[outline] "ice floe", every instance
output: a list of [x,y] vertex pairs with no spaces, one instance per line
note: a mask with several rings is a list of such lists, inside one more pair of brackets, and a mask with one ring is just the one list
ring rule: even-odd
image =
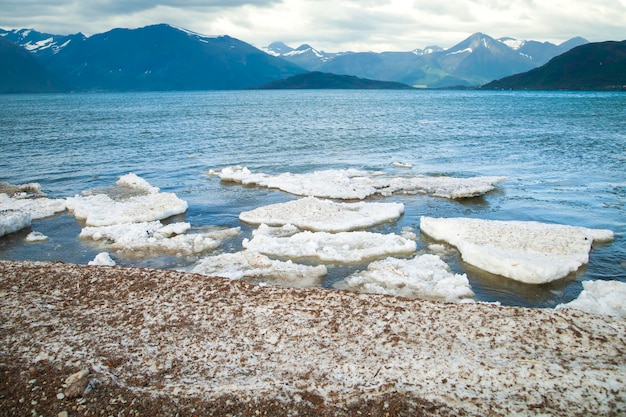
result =
[[32,243],[35,242],[41,242],[49,240],[49,237],[42,233],[41,232],[33,231],[26,236],[25,240]]
[[[45,218],[66,210],[66,203],[64,199],[49,199],[41,190],[40,184],[36,183],[31,183],[19,185],[13,185],[5,183],[0,183],[0,211],[20,211],[28,214],[32,220]],[[29,224],[23,227],[29,226]]]
[[[253,234],[252,239],[244,239],[242,243],[244,248],[262,253],[269,256],[292,259],[311,259],[328,263],[356,263],[388,256],[412,254],[416,249],[416,242],[394,234],[384,234],[361,231],[332,233],[303,231],[292,234],[278,235],[274,229],[262,224]],[[279,233],[285,231],[285,227],[278,229]]]
[[362,292],[396,295],[405,297],[459,302],[472,300],[474,295],[466,275],[451,273],[447,265],[438,255],[424,254],[410,259],[388,258],[373,262],[368,266],[367,270],[354,273],[336,284],[336,288],[350,289]]
[[296,195],[348,200],[353,199],[361,200],[374,195],[389,196],[395,193],[425,193],[440,197],[457,199],[482,195],[494,189],[496,184],[505,180],[505,177],[490,176],[486,177],[458,178],[439,176],[392,176],[379,172],[370,172],[354,169],[332,170],[326,170],[303,174],[284,173],[277,175],[272,175],[261,173],[252,173],[248,168],[239,166],[232,166],[217,170],[210,170],[209,175],[218,177],[223,181],[278,189]]
[[29,213],[19,210],[14,210],[0,209],[0,237],[20,230],[30,226],[31,224],[31,217]]
[[79,238],[100,241],[109,249],[130,254],[134,252],[141,254],[145,252],[154,252],[185,255],[195,254],[216,249],[225,239],[235,236],[239,233],[240,228],[219,229],[203,233],[187,233],[191,224],[182,222],[163,225],[159,220],[154,222],[124,223],[107,226],[91,227],[86,227],[81,230]]
[[253,210],[241,213],[239,217],[244,222],[257,225],[264,224],[271,226],[280,226],[288,224],[292,224],[299,228],[304,230],[330,232],[343,232],[367,228],[383,223],[397,220],[404,213],[404,205],[400,203],[368,203],[364,202],[348,203],[340,203],[313,197],[306,197],[297,200],[260,207]]
[[156,193],[161,192],[159,188],[151,185],[149,182],[133,173],[130,173],[120,177],[116,183],[116,185],[121,186],[126,186],[130,188],[134,188],[140,190],[142,190],[148,193]]
[[535,284],[547,283],[564,277],[588,262],[592,241],[609,241],[613,239],[613,232],[609,230],[540,223],[532,221],[505,221],[462,218],[441,218],[421,217],[420,224],[421,231],[435,239],[445,241],[459,249],[464,261],[486,271],[526,283]]
[[97,194],[76,196],[67,198],[67,207],[78,218],[84,220],[87,226],[107,226],[117,224],[147,222],[160,220],[186,212],[188,208],[187,202],[178,198],[174,193],[161,193],[157,187],[153,187],[144,180],[132,174],[120,178],[116,185],[129,187],[143,192],[137,195],[125,196],[115,199],[106,194]]
[[94,260],[88,262],[88,265],[93,266],[97,266],[101,265],[106,266],[114,266],[116,265],[115,261],[111,258],[109,253],[107,252],[100,252],[94,259]]
[[290,260],[286,261],[274,260],[257,252],[246,250],[234,253],[226,253],[214,256],[210,256],[203,259],[195,266],[191,272],[212,276],[216,276],[234,279],[242,279],[274,285],[286,285],[296,287],[308,287],[320,285],[323,278],[327,273],[327,268],[323,265],[311,266],[294,263]]
[[579,297],[568,303],[560,304],[555,308],[572,308],[585,311],[594,314],[626,318],[626,283],[618,281],[610,281],[592,280],[592,281],[582,281],[583,289]]
[[28,227],[31,225],[32,220],[40,219],[54,215],[56,213],[66,210],[66,204],[64,199],[49,199],[41,190],[40,184],[36,183],[31,183],[19,185],[13,185],[5,183],[0,183],[0,236],[12,233]]
[[131,256],[143,256],[147,254],[162,253],[176,255],[190,255],[216,249],[224,240],[239,233],[240,228],[217,228],[205,232],[189,233],[191,225],[185,222],[175,222],[164,225],[160,220],[185,212],[188,207],[187,202],[178,198],[174,193],[164,193],[133,173],[122,176],[116,183],[117,190],[108,190],[108,194],[104,193],[95,193],[68,198],[68,207],[77,218],[85,220],[86,225],[79,234],[80,238],[99,242],[105,249],[121,252]]

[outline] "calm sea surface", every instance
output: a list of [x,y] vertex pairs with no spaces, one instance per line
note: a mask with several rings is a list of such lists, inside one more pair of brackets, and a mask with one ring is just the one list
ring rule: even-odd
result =
[[[165,191],[173,192],[190,204],[185,219],[194,226],[242,226],[241,237],[225,242],[221,251],[239,251],[242,238],[250,236],[251,229],[238,221],[239,212],[296,198],[279,191],[220,184],[219,179],[206,176],[209,169],[239,164],[269,174],[310,172],[323,169],[352,168],[408,174],[390,165],[397,160],[414,165],[411,173],[455,176],[500,175],[509,177],[496,190],[481,198],[459,201],[424,196],[395,196],[385,200],[405,203],[405,214],[398,222],[374,228],[380,232],[397,232],[410,225],[419,233],[419,216],[466,217],[511,220],[532,220],[614,230],[615,242],[594,246],[588,265],[566,278],[547,285],[531,286],[488,274],[464,264],[454,250],[444,259],[457,272],[466,272],[478,299],[512,305],[551,307],[577,297],[584,279],[626,279],[626,93],[405,91],[232,91],[224,92],[31,95],[0,95],[0,181],[15,184],[37,181],[51,198],[64,198],[92,188],[112,186],[120,175],[133,172]],[[94,245],[76,239],[81,227],[69,213],[33,222],[32,229],[50,236],[49,242],[28,244],[23,240],[30,229],[0,239],[0,259],[59,260],[85,264],[101,250]],[[184,269],[194,265],[195,258],[164,258],[140,259],[115,258],[118,264]],[[324,286],[331,286],[355,267],[330,267]],[[422,250],[428,242],[421,236],[417,247]]]

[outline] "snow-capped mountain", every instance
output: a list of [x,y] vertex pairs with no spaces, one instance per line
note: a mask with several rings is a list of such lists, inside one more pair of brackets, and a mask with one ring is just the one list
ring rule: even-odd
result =
[[35,54],[57,53],[63,48],[74,42],[81,42],[87,37],[81,33],[70,35],[58,35],[42,33],[32,29],[28,29],[12,30],[8,31],[0,29],[0,36],[18,45]]
[[256,86],[306,71],[285,60],[271,56],[244,42],[228,36],[206,36],[164,24],[136,29],[116,29],[87,37],[80,34],[64,37],[25,30],[15,31],[1,31],[0,36],[30,51],[42,66],[76,90],[116,91],[237,89]]
[[320,65],[331,60],[341,54],[333,53],[328,53],[318,50],[307,44],[301,45],[295,49],[281,42],[275,42],[262,49],[262,50],[273,56],[282,58],[299,66],[308,69],[313,70]]
[[294,63],[308,70],[350,75],[365,78],[400,82],[415,86],[433,87],[470,86],[481,85],[498,78],[526,71],[544,64],[552,58],[565,52],[574,47],[588,42],[581,38],[574,38],[560,45],[544,42],[521,40],[510,38],[495,39],[483,33],[475,33],[453,47],[446,49],[436,46],[431,46],[406,52],[359,53],[351,52],[331,53],[321,52],[306,44],[294,49],[281,42],[276,42],[263,49],[268,53]]
[[61,80],[54,76],[41,65],[32,54],[25,49],[14,43],[0,36],[0,93],[38,93],[59,92],[68,91],[68,86],[64,84]]
[[42,33],[32,29],[0,30],[0,37],[26,50],[47,73],[75,90],[180,90],[235,89],[258,86],[307,71],[318,71],[375,80],[398,82],[419,87],[440,88],[460,86],[479,86],[494,80],[535,68],[576,46],[587,43],[583,38],[574,38],[560,45],[550,43],[508,38],[494,39],[485,34],[476,33],[449,49],[432,46],[405,52],[347,52],[331,53],[319,50],[308,44],[293,48],[281,42],[276,42],[260,50],[244,42],[228,36],[207,36],[165,24],[160,24],[137,29],[116,29],[87,37],[81,33],[70,35],[57,35]]

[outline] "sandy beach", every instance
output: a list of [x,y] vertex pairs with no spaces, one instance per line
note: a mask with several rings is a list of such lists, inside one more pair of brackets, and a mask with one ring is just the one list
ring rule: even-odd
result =
[[3,415],[85,416],[90,415],[130,416],[135,415],[309,415],[346,416],[350,415],[499,416],[521,415],[616,416],[626,413],[626,320],[566,309],[527,309],[476,303],[443,303],[334,290],[273,287],[179,272],[122,267],[83,266],[60,263],[0,261],[0,409]]

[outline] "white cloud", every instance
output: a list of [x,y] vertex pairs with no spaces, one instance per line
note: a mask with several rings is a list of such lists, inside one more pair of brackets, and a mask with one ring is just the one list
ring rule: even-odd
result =
[[327,51],[382,51],[386,50],[405,51],[434,44],[446,47],[456,44],[474,32],[482,32],[495,37],[510,36],[522,39],[561,42],[575,36],[583,36],[591,41],[622,40],[626,35],[623,25],[626,14],[626,2],[622,0],[554,0],[546,3],[533,0],[451,0],[442,3],[429,0],[166,0],[155,1],[141,0],[95,0],[91,1],[55,0],[3,0],[3,12],[0,16],[0,27],[7,29],[28,27],[45,32],[64,34],[80,32],[88,34],[103,32],[118,27],[135,28],[157,23],[168,23],[208,35],[227,34],[260,47],[278,39],[297,48],[303,42]]

